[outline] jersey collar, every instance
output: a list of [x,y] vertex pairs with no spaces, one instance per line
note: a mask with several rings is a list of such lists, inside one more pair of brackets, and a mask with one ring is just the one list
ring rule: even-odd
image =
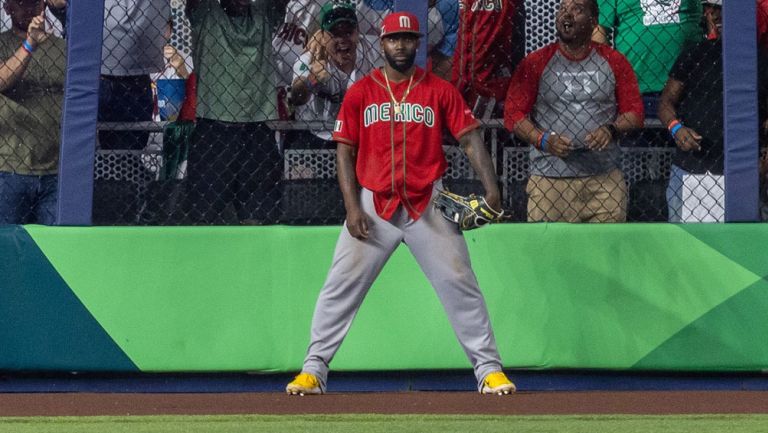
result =
[[[414,70],[413,82],[415,83],[420,82],[424,75],[425,75],[425,71],[420,67],[416,66]],[[383,68],[376,68],[373,73],[373,76],[375,80],[381,83],[384,83],[385,79],[383,72]],[[411,78],[405,78],[399,81],[396,81],[390,78],[390,83],[397,84],[409,81]]]

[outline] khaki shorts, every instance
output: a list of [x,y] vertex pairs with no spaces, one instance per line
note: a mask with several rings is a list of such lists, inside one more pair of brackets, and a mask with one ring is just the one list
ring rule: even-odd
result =
[[607,174],[584,177],[556,178],[532,175],[529,180],[526,189],[529,198],[527,208],[528,222],[625,222],[627,206],[627,188],[622,172],[616,169]]

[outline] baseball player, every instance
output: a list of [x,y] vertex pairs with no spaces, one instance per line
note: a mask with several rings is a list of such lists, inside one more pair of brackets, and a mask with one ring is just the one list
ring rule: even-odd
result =
[[421,35],[417,17],[409,13],[390,13],[382,21],[380,41],[386,64],[354,84],[347,92],[336,122],[332,140],[337,142],[338,177],[347,211],[345,225],[338,240],[331,269],[317,301],[311,328],[311,340],[301,373],[285,389],[290,394],[321,394],[325,392],[329,365],[342,342],[369,288],[390,256],[401,243],[405,243],[437,292],[460,343],[473,366],[479,392],[487,394],[509,394],[516,389],[503,372],[484,299],[470,265],[466,243],[456,225],[447,220],[429,204],[441,186],[441,177],[447,165],[442,148],[442,131],[446,129],[459,140],[484,186],[487,202],[492,208],[500,209],[500,196],[491,160],[477,129],[479,125],[457,90],[447,82],[413,64]]

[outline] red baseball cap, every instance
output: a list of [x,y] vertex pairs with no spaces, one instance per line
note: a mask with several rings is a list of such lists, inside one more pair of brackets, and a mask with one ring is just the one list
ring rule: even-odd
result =
[[391,13],[384,18],[382,24],[380,37],[384,37],[391,34],[402,33],[411,33],[419,36],[423,36],[423,33],[421,33],[418,19],[414,14],[406,12],[398,12],[394,13]]

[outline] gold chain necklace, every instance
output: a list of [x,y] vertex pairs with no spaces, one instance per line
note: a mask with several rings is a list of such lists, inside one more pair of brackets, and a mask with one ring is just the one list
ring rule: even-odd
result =
[[408,86],[400,102],[397,101],[390,86],[390,84],[386,70],[387,69],[383,69],[383,73],[385,77],[386,86],[394,108],[394,112],[397,116],[401,113],[401,109],[400,105],[404,103],[411,89],[411,87],[415,73],[415,71],[411,74]]

